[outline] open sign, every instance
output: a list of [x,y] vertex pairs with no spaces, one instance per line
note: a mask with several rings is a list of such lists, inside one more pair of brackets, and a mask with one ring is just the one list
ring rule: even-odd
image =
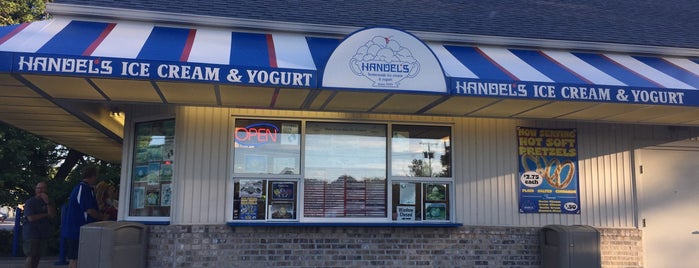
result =
[[255,124],[252,124],[245,127],[236,127],[234,133],[234,138],[236,142],[242,145],[251,146],[260,145],[272,142],[272,143],[276,143],[279,135],[279,128],[271,123],[259,123]]

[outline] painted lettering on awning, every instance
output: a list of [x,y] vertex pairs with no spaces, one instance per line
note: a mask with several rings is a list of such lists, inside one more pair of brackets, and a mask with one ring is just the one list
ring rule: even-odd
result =
[[62,74],[71,75],[136,79],[169,80],[200,82],[216,82],[232,84],[258,85],[311,88],[316,87],[315,70],[304,70],[273,68],[257,68],[242,66],[233,66],[191,63],[178,63],[91,57],[39,56],[35,54],[19,54],[14,57],[13,70],[20,73]]
[[514,98],[546,100],[603,102],[645,104],[691,106],[699,106],[699,93],[694,90],[672,89],[645,88],[595,85],[574,85],[555,83],[531,82],[495,82],[472,79],[453,79],[451,95]]

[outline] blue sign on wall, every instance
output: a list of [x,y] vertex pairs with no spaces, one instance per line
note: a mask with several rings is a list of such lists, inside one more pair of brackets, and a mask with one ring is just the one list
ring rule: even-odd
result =
[[517,127],[518,145],[519,179],[519,213],[549,213],[580,214],[580,203],[578,171],[577,129],[548,129]]

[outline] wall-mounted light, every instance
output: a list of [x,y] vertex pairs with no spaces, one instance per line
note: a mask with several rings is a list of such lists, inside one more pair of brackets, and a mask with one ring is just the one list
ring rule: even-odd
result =
[[123,126],[124,124],[125,119],[124,112],[123,112],[119,109],[115,107],[113,108],[111,108],[109,112],[109,116],[119,123]]

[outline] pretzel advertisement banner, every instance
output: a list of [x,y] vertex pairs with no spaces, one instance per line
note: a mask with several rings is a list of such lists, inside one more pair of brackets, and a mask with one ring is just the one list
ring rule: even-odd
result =
[[517,127],[519,175],[519,213],[549,213],[580,214],[580,200],[578,170],[577,135],[577,129],[550,129]]

